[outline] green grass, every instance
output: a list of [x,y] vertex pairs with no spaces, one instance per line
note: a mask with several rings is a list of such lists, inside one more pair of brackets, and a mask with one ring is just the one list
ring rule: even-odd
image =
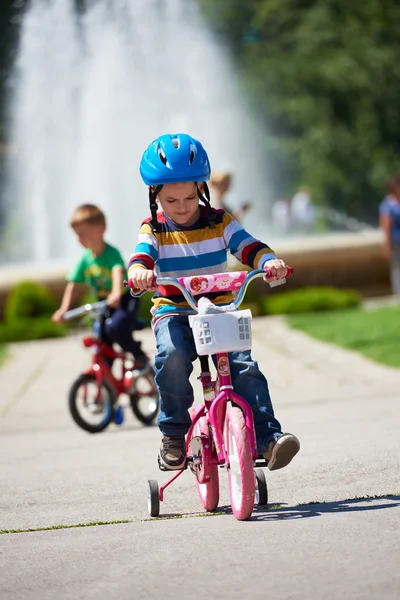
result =
[[133,521],[129,520],[114,520],[112,521],[99,521],[86,523],[82,523],[69,525],[55,525],[47,527],[30,528],[24,529],[20,529],[0,530],[0,534],[30,533],[33,532],[46,531],[50,531],[63,529],[67,529],[99,526],[119,524],[130,523]]
[[347,349],[357,351],[376,361],[392,367],[400,367],[400,307],[387,307],[374,310],[355,309],[335,312],[292,315],[287,317],[287,321],[291,327],[301,330],[317,339],[336,344]]
[[211,512],[199,513],[176,515],[170,515],[164,516],[154,517],[143,519],[144,522],[153,521],[167,520],[171,520],[191,518],[211,517],[214,516],[224,515],[227,514],[223,511],[218,512]]

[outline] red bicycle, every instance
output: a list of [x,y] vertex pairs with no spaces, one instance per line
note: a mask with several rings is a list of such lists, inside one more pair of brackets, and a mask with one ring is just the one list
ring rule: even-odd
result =
[[149,425],[153,423],[159,412],[159,398],[151,365],[145,370],[135,370],[134,363],[126,353],[117,351],[109,345],[103,342],[101,337],[102,323],[107,306],[105,300],[91,304],[87,304],[64,313],[64,321],[89,315],[94,316],[97,320],[99,335],[83,336],[82,341],[83,345],[92,350],[92,356],[91,365],[75,380],[70,388],[68,402],[71,415],[76,424],[87,432],[96,433],[103,431],[113,421],[120,426],[123,421],[123,407],[119,397],[124,394],[128,395],[131,408],[136,418],[145,425]]
[[[158,516],[165,489],[182,474],[187,467],[194,473],[201,502],[207,511],[216,510],[219,500],[219,484],[218,467],[224,467],[227,472],[232,510],[237,520],[247,520],[251,515],[255,503],[265,505],[268,500],[268,491],[264,472],[261,467],[268,465],[263,457],[257,453],[252,409],[243,397],[234,392],[230,372],[228,352],[251,349],[251,310],[237,310],[243,299],[248,285],[253,279],[271,277],[271,272],[267,271],[234,272],[203,276],[174,278],[156,278],[155,284],[163,294],[165,287],[176,286],[196,313],[189,318],[201,367],[200,379],[203,391],[203,404],[192,408],[192,423],[186,438],[186,450],[187,458],[185,468],[177,472],[159,488],[157,480],[148,480],[148,506],[150,517]],[[197,304],[192,296],[223,291],[237,291],[235,300],[228,307],[217,307],[204,297]],[[210,378],[209,355],[214,355],[217,374],[215,382]],[[279,285],[286,280],[280,280],[269,285]],[[287,277],[294,271],[288,266]]]

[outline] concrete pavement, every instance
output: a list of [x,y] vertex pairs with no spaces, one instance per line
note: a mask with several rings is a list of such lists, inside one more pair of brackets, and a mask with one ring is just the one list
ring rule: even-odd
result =
[[[199,519],[203,513],[190,472],[184,474],[166,492],[161,517],[185,517],[148,520],[146,500],[148,478],[166,480],[155,464],[159,437],[157,427],[143,428],[126,410],[127,418],[122,427],[111,426],[102,434],[90,435],[77,428],[67,412],[66,395],[70,383],[89,362],[89,353],[80,346],[79,337],[12,345],[10,358],[0,370],[0,529],[8,531],[118,521],[128,523],[0,535],[0,597],[9,600],[41,598],[144,598],[206,597],[237,598],[248,595],[258,600],[274,593],[281,599],[313,598],[335,599],[350,598],[394,600],[400,596],[398,528],[400,524],[400,415],[399,406],[400,370],[380,366],[360,356],[310,339],[301,333],[287,329],[282,318],[260,318],[253,321],[254,354],[268,378],[275,411],[285,430],[296,432],[302,443],[301,452],[287,469],[267,474],[270,507],[255,510],[252,521],[238,524],[230,513],[225,473],[220,470],[221,514]],[[140,333],[148,352],[155,351],[151,331]]]

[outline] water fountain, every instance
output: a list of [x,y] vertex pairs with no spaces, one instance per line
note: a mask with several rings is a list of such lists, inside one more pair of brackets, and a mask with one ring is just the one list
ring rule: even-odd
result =
[[[81,250],[68,226],[69,215],[78,204],[89,202],[98,203],[105,211],[109,220],[108,239],[120,247],[126,258],[135,247],[138,224],[148,215],[147,192],[139,176],[138,167],[142,151],[152,139],[167,131],[186,131],[202,140],[208,150],[213,167],[234,172],[234,190],[229,202],[233,206],[250,199],[254,207],[243,222],[255,235],[272,242],[279,254],[296,266],[298,276],[292,282],[297,285],[334,282],[355,286],[353,272],[358,270],[360,285],[387,269],[381,250],[381,239],[376,231],[352,234],[353,238],[294,239],[275,245],[270,226],[270,207],[274,199],[269,183],[267,160],[263,149],[265,134],[257,125],[245,98],[240,90],[228,57],[203,22],[195,0],[79,0],[79,11],[74,0],[31,0],[22,22],[19,51],[11,80],[12,90],[10,112],[11,133],[9,143],[12,150],[7,166],[6,205],[7,221],[0,238],[0,306],[12,284],[22,279],[33,278],[49,283],[60,292],[66,268],[70,266]],[[347,268],[351,254],[353,268]]]
[[257,236],[265,237],[268,231],[268,180],[263,149],[263,133],[258,130],[233,75],[229,60],[203,23],[194,0],[86,0],[80,10],[75,9],[73,0],[32,0],[22,22],[20,46],[12,80],[14,91],[10,108],[11,134],[10,144],[16,150],[9,159],[6,194],[10,240],[0,248],[0,264],[20,262],[44,266],[50,262],[69,263],[81,252],[68,226],[69,215],[78,204],[89,202],[97,203],[105,210],[109,223],[108,238],[122,249],[126,255],[133,250],[139,223],[148,215],[147,194],[137,170],[141,154],[147,144],[161,133],[172,131],[186,131],[202,140],[208,150],[213,168],[233,170],[235,177],[233,204],[249,198],[263,198],[246,217],[246,223]]

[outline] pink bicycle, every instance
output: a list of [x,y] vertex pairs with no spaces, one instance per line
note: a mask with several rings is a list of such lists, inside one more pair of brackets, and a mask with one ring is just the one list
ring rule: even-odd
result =
[[[150,516],[157,517],[160,511],[160,501],[164,500],[164,490],[182,474],[187,467],[194,473],[201,502],[206,511],[212,511],[217,508],[219,500],[219,466],[227,470],[231,505],[234,516],[240,521],[250,518],[255,504],[266,505],[268,500],[267,484],[262,467],[268,464],[257,452],[252,410],[246,400],[234,392],[230,372],[228,352],[251,349],[251,310],[237,310],[244,297],[248,284],[256,278],[272,276],[269,271],[241,271],[196,277],[168,278],[157,278],[155,283],[162,293],[170,286],[177,287],[197,314],[189,317],[201,366],[200,380],[202,385],[204,404],[193,407],[191,413],[192,423],[186,438],[187,465],[159,488],[157,480],[148,480],[148,507]],[[192,296],[221,291],[237,291],[235,299],[229,307],[216,307],[204,298],[197,304]],[[214,355],[217,374],[216,381],[212,380],[209,365],[209,355]],[[288,266],[287,276],[294,271]],[[286,282],[281,280],[275,284]]]

